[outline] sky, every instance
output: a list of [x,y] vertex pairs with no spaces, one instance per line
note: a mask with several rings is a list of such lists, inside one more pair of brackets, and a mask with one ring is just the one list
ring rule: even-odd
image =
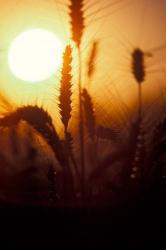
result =
[[[82,47],[83,75],[83,80],[87,85],[86,70],[86,64],[91,45],[94,40],[99,41],[99,49],[96,64],[96,71],[94,77],[89,87],[91,92],[95,97],[96,104],[103,109],[112,110],[117,118],[123,116],[124,106],[128,110],[137,103],[137,85],[133,77],[131,70],[131,54],[134,48],[139,47],[145,52],[149,52],[153,55],[146,59],[146,65],[147,71],[145,84],[143,84],[144,102],[148,108],[165,91],[166,73],[166,46],[161,46],[166,44],[166,31],[165,33],[166,17],[165,13],[166,5],[166,0],[122,0],[118,5],[108,6],[111,0],[85,0],[85,23],[86,25],[84,33]],[[9,70],[7,58],[10,45],[15,37],[20,33],[28,29],[39,27],[55,32],[64,42],[64,44],[68,43],[70,36],[69,18],[66,5],[68,1],[62,0],[0,0],[1,19],[0,20],[0,64],[1,84],[0,88],[2,93],[6,94],[15,105],[24,105],[36,102],[46,107],[50,112],[54,113],[53,106],[54,99],[58,94],[58,90],[59,74],[55,75],[47,81],[34,85],[27,84],[15,78]],[[105,123],[109,122],[108,115],[100,117],[101,122]],[[73,72],[77,72],[77,66]]]

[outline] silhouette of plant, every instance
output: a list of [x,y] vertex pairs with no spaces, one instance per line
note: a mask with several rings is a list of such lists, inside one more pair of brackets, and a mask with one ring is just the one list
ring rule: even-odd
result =
[[[90,85],[82,83],[82,54],[81,49],[83,36],[85,31],[85,22],[89,17],[84,16],[86,7],[84,0],[70,0],[68,6],[71,28],[71,40],[75,43],[78,54],[78,82],[77,80],[79,107],[78,105],[79,123],[79,140],[74,130],[70,130],[69,124],[71,120],[73,112],[73,104],[72,100],[73,92],[73,78],[72,71],[73,55],[73,48],[68,44],[64,50],[61,77],[59,82],[58,105],[61,122],[63,126],[64,136],[62,139],[57,132],[57,127],[53,123],[53,117],[41,107],[30,105],[15,108],[3,95],[0,95],[0,107],[5,111],[0,118],[0,129],[9,129],[9,139],[12,152],[15,156],[19,156],[18,126],[22,122],[24,122],[34,129],[32,133],[37,134],[48,144],[54,156],[56,163],[61,170],[58,174],[54,165],[50,163],[46,171],[48,191],[42,194],[36,179],[36,170],[38,166],[32,164],[17,175],[18,183],[23,183],[23,178],[28,177],[23,186],[24,190],[28,197],[30,192],[32,200],[47,201],[45,202],[56,207],[57,204],[70,205],[83,203],[95,199],[93,192],[97,186],[97,196],[100,203],[109,192],[114,192],[115,195],[127,197],[137,191],[143,195],[151,186],[165,179],[164,169],[166,165],[166,119],[165,115],[151,131],[148,131],[144,122],[142,96],[142,89],[146,76],[145,57],[148,53],[144,53],[139,47],[134,49],[131,56],[131,67],[134,78],[138,87],[138,111],[135,112],[136,117],[133,122],[132,118],[127,121],[127,131],[122,126],[118,128],[111,126],[105,126],[99,123],[97,118],[99,115],[96,109],[95,95],[91,94]],[[90,54],[88,58],[86,76],[90,84],[96,70],[95,65],[99,47],[98,46],[99,42],[95,39],[92,44]],[[26,163],[37,158],[38,152],[32,144],[27,144]],[[5,167],[10,164],[0,152],[0,158]],[[113,3],[108,3],[108,7],[121,1],[116,1]],[[22,199],[24,195],[18,192],[19,184],[16,189]],[[90,3],[87,8],[93,7],[95,3]],[[33,137],[29,135],[29,139],[33,141]],[[88,16],[93,16],[93,12]],[[5,186],[2,180],[2,186]]]

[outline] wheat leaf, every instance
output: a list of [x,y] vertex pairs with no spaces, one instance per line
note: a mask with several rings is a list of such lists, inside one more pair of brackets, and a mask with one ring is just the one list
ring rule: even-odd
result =
[[29,124],[38,132],[39,132],[52,148],[58,160],[61,165],[62,166],[66,164],[66,161],[63,148],[61,144],[61,142],[57,133],[53,125],[51,116],[45,111],[43,109],[36,106],[32,106],[28,105],[30,106],[26,106],[18,108],[14,111],[2,118],[0,118],[0,126],[3,127],[10,127],[14,125],[17,125],[21,120],[25,121]]

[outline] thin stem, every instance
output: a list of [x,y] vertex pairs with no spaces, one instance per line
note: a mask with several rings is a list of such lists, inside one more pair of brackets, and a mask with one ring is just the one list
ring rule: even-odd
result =
[[[138,85],[138,113],[139,129],[139,133],[141,132],[142,118],[142,85],[140,82]],[[144,168],[143,166],[145,165],[142,165],[140,172],[141,170],[141,189],[144,193],[144,185],[145,187],[144,178]]]
[[69,161],[69,143],[68,138],[67,129],[65,126],[65,149],[66,161],[66,165],[63,167],[65,167],[64,171],[65,169],[64,178],[64,196],[65,196],[64,198],[68,200],[72,197],[74,196],[74,188],[72,172],[71,171]]
[[138,118],[140,122],[142,119],[142,85],[140,82],[138,85]]
[[78,168],[76,160],[73,153],[71,149],[69,147],[69,154],[71,161],[73,165],[76,176],[77,177],[80,182],[81,180],[81,176],[78,170]]
[[83,110],[81,94],[82,90],[81,75],[82,68],[81,61],[81,55],[80,46],[78,46],[78,50],[79,64],[79,77],[78,81],[79,93],[79,114],[80,118],[79,123],[79,127],[80,145],[80,151],[81,169],[81,181],[82,195],[84,198],[85,192],[85,160],[84,155],[85,157],[84,142],[84,135],[83,118]]

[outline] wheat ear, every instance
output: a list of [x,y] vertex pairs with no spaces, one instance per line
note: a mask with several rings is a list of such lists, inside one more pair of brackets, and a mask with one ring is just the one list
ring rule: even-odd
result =
[[71,73],[72,67],[71,69],[72,57],[72,50],[70,46],[66,46],[63,58],[63,62],[61,78],[60,85],[59,107],[60,108],[61,120],[64,126],[65,134],[65,148],[66,160],[67,160],[65,168],[64,179],[64,189],[65,187],[64,193],[67,197],[69,195],[68,191],[70,188],[72,193],[73,191],[73,178],[72,173],[69,162],[69,157],[71,154],[68,137],[68,124],[71,117],[72,105],[71,99],[72,93],[72,89],[71,91],[72,85],[72,78]]
[[144,58],[145,54],[144,53],[141,49],[137,48],[133,50],[132,57],[132,64],[131,66],[133,75],[138,85],[138,117],[141,121],[142,117],[142,84],[145,79],[145,65]]
[[67,46],[64,53],[63,60],[63,64],[60,85],[59,107],[60,108],[61,120],[63,124],[65,129],[65,133],[67,133],[68,124],[71,117],[71,112],[72,110],[71,103],[72,89],[71,91],[72,86],[72,82],[71,84],[72,79],[71,72],[72,54],[72,50],[70,46]]
[[69,7],[70,11],[71,22],[72,36],[72,40],[76,43],[77,47],[80,47],[82,37],[85,26],[84,23],[83,8],[84,4],[84,0],[71,0],[70,3]]
[[70,11],[71,25],[72,39],[76,44],[78,51],[79,65],[78,82],[78,86],[79,94],[78,92],[79,106],[79,113],[80,117],[79,122],[79,130],[80,144],[80,148],[81,168],[81,174],[82,190],[82,194],[84,197],[85,189],[85,170],[84,141],[84,136],[83,117],[83,110],[81,96],[82,89],[81,72],[81,52],[80,48],[84,29],[85,28],[84,21],[83,10],[84,4],[84,0],[70,0],[69,11]]

